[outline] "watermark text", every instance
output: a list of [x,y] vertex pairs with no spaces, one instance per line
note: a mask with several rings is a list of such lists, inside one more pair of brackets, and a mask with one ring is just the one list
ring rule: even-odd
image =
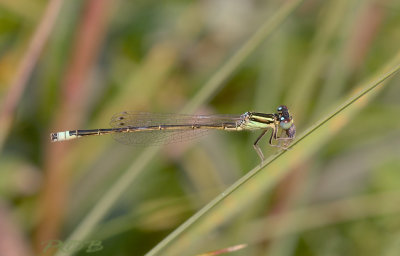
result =
[[92,253],[100,251],[103,249],[102,241],[98,240],[81,241],[77,240],[72,240],[64,241],[64,242],[60,240],[48,240],[50,241],[43,242],[44,247],[42,251],[41,255],[45,255],[47,253],[58,251],[66,253],[74,253],[83,250],[87,253]]

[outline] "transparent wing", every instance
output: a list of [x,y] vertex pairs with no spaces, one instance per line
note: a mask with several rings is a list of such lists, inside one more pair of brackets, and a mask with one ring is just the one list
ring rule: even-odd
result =
[[211,126],[221,126],[225,124],[234,124],[239,126],[242,120],[242,115],[194,115],[172,114],[134,113],[136,112],[122,112],[113,116],[109,124],[114,128],[142,128],[167,125],[197,125],[202,128],[192,129],[151,130],[141,129],[141,131],[117,133],[112,134],[113,138],[119,142],[125,144],[148,145],[160,145],[191,140],[207,134],[211,130],[201,126]]

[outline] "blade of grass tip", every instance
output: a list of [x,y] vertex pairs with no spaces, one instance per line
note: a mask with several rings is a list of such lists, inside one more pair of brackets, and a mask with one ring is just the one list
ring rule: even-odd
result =
[[[202,104],[212,97],[218,89],[222,86],[224,81],[229,77],[245,58],[251,54],[259,44],[274,31],[277,27],[283,23],[290,13],[294,11],[299,4],[305,0],[290,1],[286,4],[270,19],[238,50],[236,54],[231,57],[210,79],[187,105],[182,110],[187,113],[192,112]],[[71,234],[66,241],[73,240],[83,240],[93,231],[95,227],[107,213],[121,195],[133,182],[155,155],[161,147],[152,147],[146,149],[137,159],[111,187],[92,209]],[[67,253],[58,251],[56,255],[70,255]]]
[[[348,122],[354,114],[362,108],[369,99],[370,101],[375,94],[369,93],[400,70],[400,51],[392,60],[365,84],[358,86],[358,93],[350,97],[342,104],[338,108],[304,132],[291,145],[292,150],[282,151],[270,157],[260,165],[254,168],[191,217],[169,235],[150,251],[145,255],[178,255],[184,252],[183,248],[194,247],[195,242],[193,237],[203,238],[205,233],[223,222],[228,220],[239,211],[246,208],[249,203],[262,195],[282,178],[290,169],[298,164],[302,160],[314,154]],[[195,235],[181,236],[186,231],[195,224],[198,231]],[[180,242],[172,248],[168,248],[180,236]],[[207,214],[211,214],[200,224],[198,223],[200,218],[204,217]],[[263,169],[268,166],[269,171],[259,172]],[[343,120],[338,117],[338,113],[342,113]],[[227,197],[235,191],[235,196]],[[350,111],[344,111],[351,105]],[[329,125],[324,125],[329,121]]]

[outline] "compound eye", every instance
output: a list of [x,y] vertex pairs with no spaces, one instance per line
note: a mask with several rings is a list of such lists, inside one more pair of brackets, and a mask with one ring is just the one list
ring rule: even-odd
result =
[[285,121],[285,117],[281,117],[280,119],[281,121]]
[[287,112],[287,107],[284,105],[280,105],[279,107],[278,105],[277,111],[285,111],[286,110]]

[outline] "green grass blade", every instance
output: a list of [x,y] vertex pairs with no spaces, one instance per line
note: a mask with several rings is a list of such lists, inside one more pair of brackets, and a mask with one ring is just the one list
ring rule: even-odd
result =
[[[400,70],[400,51],[391,61],[364,84],[358,86],[354,95],[350,95],[342,104],[329,114],[300,135],[296,141],[291,145],[292,150],[282,151],[268,159],[260,165],[254,168],[200,210],[175,230],[155,247],[147,253],[148,256],[159,255],[185,255],[189,253],[194,253],[206,234],[216,227],[236,216],[240,211],[259,198],[265,196],[265,192],[269,190],[296,165],[314,154],[331,138],[342,128],[346,125],[357,112],[361,110],[363,106],[375,96],[386,80],[391,77]],[[184,232],[190,232],[190,234],[183,236]]]
[[[236,69],[255,49],[267,37],[280,25],[285,21],[285,20],[303,0],[289,1],[286,5],[285,5],[258,30],[221,68],[211,78],[188,104],[184,109],[184,112],[188,113],[193,111],[209,99],[222,87],[223,83]],[[110,188],[66,240],[83,240],[94,230],[96,226],[112,207],[117,200],[123,193],[134,181],[152,159],[158,151],[159,147],[152,147],[146,149],[138,158],[121,176]],[[62,253],[60,251],[56,256]]]

